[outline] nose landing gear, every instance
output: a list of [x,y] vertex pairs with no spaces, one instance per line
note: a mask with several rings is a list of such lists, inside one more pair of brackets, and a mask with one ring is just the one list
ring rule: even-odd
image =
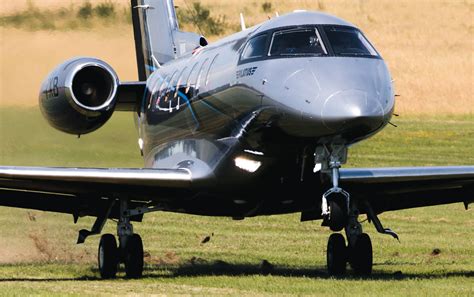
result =
[[353,207],[348,218],[348,222],[344,229],[348,240],[347,246],[343,235],[339,233],[333,233],[329,238],[327,248],[327,268],[330,275],[340,276],[346,272],[346,266],[348,262],[356,275],[370,275],[372,271],[373,259],[373,254],[371,241],[369,235],[362,232],[362,225],[357,221],[358,213]]
[[322,226],[327,226],[333,231],[337,232],[343,229],[345,230],[347,241],[347,246],[343,235],[338,233],[331,234],[328,241],[327,248],[327,268],[330,275],[343,275],[346,271],[346,266],[348,262],[356,275],[370,275],[372,271],[373,261],[373,252],[371,240],[368,234],[363,233],[362,227],[358,220],[359,214],[359,210],[356,202],[358,202],[365,206],[369,220],[373,222],[378,232],[384,234],[390,235],[397,239],[397,234],[388,228],[384,228],[368,201],[356,201],[353,200],[348,192],[339,187],[339,170],[342,164],[346,162],[347,156],[347,147],[334,145],[332,146],[322,146],[317,148],[315,154],[315,163],[321,164],[324,172],[331,176],[332,188],[325,192],[322,197],[321,207],[323,222]]
[[323,226],[329,226],[331,230],[337,232],[342,230],[347,223],[347,219],[349,210],[350,201],[350,197],[349,193],[340,188],[338,184],[339,180],[339,170],[340,166],[341,166],[339,162],[331,162],[330,166],[332,173],[332,177],[333,187],[324,193],[322,199],[322,208]]

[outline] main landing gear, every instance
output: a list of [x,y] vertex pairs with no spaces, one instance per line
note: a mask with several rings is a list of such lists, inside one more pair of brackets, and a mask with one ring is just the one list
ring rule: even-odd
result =
[[342,163],[345,163],[347,156],[347,148],[343,146],[332,146],[329,148],[325,146],[317,148],[315,155],[315,162],[322,164],[322,170],[330,175],[333,187],[323,194],[321,207],[323,220],[323,226],[327,226],[333,231],[337,232],[344,229],[347,237],[347,244],[343,235],[339,233],[333,233],[329,238],[327,246],[327,267],[329,274],[339,276],[345,274],[348,262],[356,275],[370,275],[372,271],[373,261],[373,252],[371,240],[368,234],[363,233],[362,227],[358,220],[359,214],[358,203],[363,204],[368,216],[369,220],[373,222],[378,232],[384,234],[390,235],[397,239],[398,237],[396,233],[389,229],[384,228],[368,201],[354,201],[348,192],[339,187],[339,170]]
[[[128,201],[125,199],[120,199],[120,218],[117,224],[118,244],[114,235],[110,234],[105,234],[101,236],[98,251],[98,264],[101,277],[105,279],[115,278],[120,263],[124,263],[127,278],[138,278],[142,276],[144,263],[143,258],[143,245],[141,237],[137,234],[133,233],[133,227],[130,221],[130,211],[128,208]],[[83,243],[88,236],[100,233],[110,213],[111,209],[116,202],[112,199],[107,209],[102,216],[98,217],[91,230],[80,230],[78,243]]]
[[117,247],[117,243],[115,237],[111,234],[105,234],[101,236],[99,245],[98,258],[98,262],[100,274],[103,279],[115,278],[119,264],[124,262],[126,275],[129,278],[138,278],[142,276],[143,268],[143,247],[141,238],[138,234],[134,234],[120,238],[122,239],[119,247]]

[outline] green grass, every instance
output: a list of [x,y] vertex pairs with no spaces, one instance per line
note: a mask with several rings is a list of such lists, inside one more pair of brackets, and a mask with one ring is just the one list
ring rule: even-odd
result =
[[[248,295],[399,296],[415,295],[430,296],[474,296],[474,244],[473,240],[474,220],[471,210],[465,211],[461,204],[384,213],[380,216],[384,224],[398,232],[401,239],[401,244],[387,236],[377,234],[372,225],[364,222],[365,231],[371,235],[374,247],[374,276],[369,279],[362,279],[349,275],[342,279],[329,278],[325,271],[325,247],[330,231],[319,226],[320,222],[299,223],[299,215],[260,217],[237,221],[224,218],[211,218],[165,213],[153,213],[146,216],[143,223],[134,225],[136,231],[142,235],[147,253],[145,278],[140,280],[125,280],[121,271],[117,280],[100,281],[95,262],[98,237],[92,237],[83,245],[75,245],[78,229],[91,227],[92,218],[83,218],[74,226],[72,216],[6,208],[0,208],[0,278],[0,295],[91,295],[142,294],[233,295],[237,296]],[[2,108],[0,112],[0,164],[7,165],[125,167],[143,166],[136,144],[136,134],[131,114],[117,114],[98,132],[78,138],[57,132],[48,126],[36,109]],[[436,118],[398,118],[393,120],[399,127],[388,127],[374,138],[351,149],[349,166],[393,166],[474,164],[472,149],[474,145],[474,116],[457,116]],[[260,266],[264,259],[275,265],[269,276],[265,275]],[[105,232],[115,233],[115,226],[110,222]],[[201,244],[202,238],[214,234],[208,243]],[[438,255],[431,254],[435,248],[441,251]]]

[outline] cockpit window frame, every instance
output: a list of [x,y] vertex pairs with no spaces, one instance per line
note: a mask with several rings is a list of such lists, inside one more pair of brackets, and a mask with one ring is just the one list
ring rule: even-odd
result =
[[[333,25],[327,24],[329,25],[320,25],[318,26],[322,29],[320,31],[323,36],[324,43],[326,44],[329,49],[330,47],[331,55],[332,56],[336,57],[355,58],[359,58],[378,59],[382,59],[382,57],[375,47],[374,46],[361,30],[356,27],[341,25]],[[354,30],[361,34],[365,41],[369,44],[371,48],[376,54],[377,55],[344,55],[336,54],[328,37],[327,38],[326,29],[326,28],[330,27],[334,27],[337,28]]]
[[[267,52],[270,40],[270,36],[269,31],[267,31],[250,37],[241,48],[240,52],[239,53],[239,64],[243,64],[252,62],[262,60],[266,58],[266,54],[265,53]],[[264,35],[266,39],[265,42],[265,47],[262,56],[248,58],[244,58],[243,55],[250,43],[251,42],[255,40],[257,38],[263,37]]]
[[[335,57],[344,58],[353,58],[376,59],[382,59],[380,54],[363,32],[356,27],[343,25],[321,24],[306,24],[308,25],[287,26],[270,29],[259,33],[255,35],[251,35],[240,49],[239,52],[239,58],[238,65],[241,65],[254,62],[275,59],[308,58],[312,57],[319,58]],[[293,55],[283,55],[285,56],[277,55],[269,55],[274,34],[281,31],[297,30],[300,29],[315,29],[323,47],[323,50],[328,54],[320,55],[311,54]],[[361,56],[350,55],[346,56],[336,55],[325,32],[325,26],[333,27],[346,28],[358,31],[378,55],[371,56],[367,55]],[[266,47],[265,52],[267,53],[262,57],[247,59],[242,59],[242,54],[249,42],[255,38],[265,34],[267,35]]]
[[[267,50],[267,57],[292,57],[321,56],[327,56],[328,54],[326,47],[322,39],[317,26],[310,26],[306,27],[298,27],[294,28],[277,30],[272,33],[270,44]],[[274,43],[275,37],[279,34],[284,34],[302,32],[304,31],[309,32],[314,31],[315,34],[323,51],[321,54],[317,53],[300,53],[292,55],[293,54],[272,54],[272,48]]]

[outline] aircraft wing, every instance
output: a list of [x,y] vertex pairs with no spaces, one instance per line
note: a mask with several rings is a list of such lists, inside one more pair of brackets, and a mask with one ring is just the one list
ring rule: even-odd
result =
[[474,166],[461,166],[457,167],[410,167],[388,168],[364,168],[340,169],[341,186],[350,193],[352,197],[369,201],[375,212],[380,213],[386,211],[403,209],[459,202],[463,202],[466,206],[470,203],[474,202]]
[[[192,177],[189,171],[182,169],[113,169],[67,168],[21,167],[0,167],[0,205],[7,206],[65,213],[71,213],[77,217],[86,215],[97,216],[106,208],[110,201],[119,195],[129,198],[132,206],[147,206],[153,197],[149,197],[149,193],[154,193],[164,200],[179,195],[183,197],[191,185]],[[117,204],[110,213],[110,218],[118,218],[119,210]],[[141,216],[134,219],[141,220]]]

